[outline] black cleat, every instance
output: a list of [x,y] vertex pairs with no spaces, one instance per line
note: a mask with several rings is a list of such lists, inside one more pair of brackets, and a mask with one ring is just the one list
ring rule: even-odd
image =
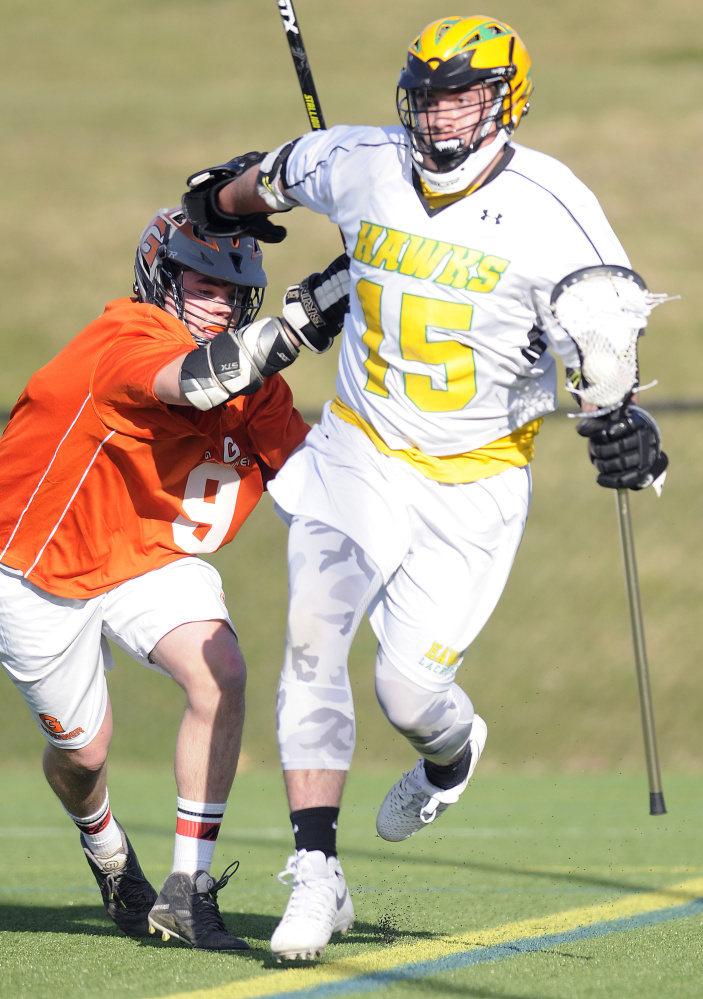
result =
[[81,841],[86,857],[100,889],[106,911],[115,924],[128,936],[134,938],[146,937],[149,933],[148,915],[157,897],[157,893],[145,876],[124,830],[118,823],[123,843],[122,849],[112,856],[107,858],[96,857],[87,845],[82,833]]
[[193,876],[183,872],[173,872],[167,879],[148,916],[149,933],[160,931],[165,942],[173,936],[198,950],[231,951],[241,951],[251,949],[245,941],[229,934],[217,904],[217,893],[224,887],[240,865],[236,860],[225,871],[217,882],[205,871],[197,871]]

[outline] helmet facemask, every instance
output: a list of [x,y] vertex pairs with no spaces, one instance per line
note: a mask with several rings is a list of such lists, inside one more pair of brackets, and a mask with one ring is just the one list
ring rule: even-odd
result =
[[[403,96],[399,87],[397,105],[401,122],[411,138],[413,158],[419,163],[438,173],[454,171],[502,128],[505,99],[510,87],[505,81],[495,83],[484,82],[456,91],[441,91],[426,87],[406,91]],[[461,124],[457,112],[449,114],[442,108],[440,94],[456,94],[457,98],[467,94],[466,113]],[[446,124],[450,117],[456,121],[456,127],[447,128]]]
[[[179,268],[167,264],[160,269],[160,283],[163,290],[163,303],[161,307],[173,314],[184,323],[199,346],[207,344],[212,337],[229,329],[236,329],[249,324],[255,319],[263,303],[264,289],[236,284],[235,297],[228,315],[224,314],[219,317],[210,317],[208,306],[212,300],[209,295],[201,294],[192,288],[185,290],[183,282],[184,273],[190,268]],[[202,321],[204,317],[209,324],[203,329],[212,335],[208,337],[202,335]],[[198,309],[198,300],[202,300],[205,306],[202,311]]]

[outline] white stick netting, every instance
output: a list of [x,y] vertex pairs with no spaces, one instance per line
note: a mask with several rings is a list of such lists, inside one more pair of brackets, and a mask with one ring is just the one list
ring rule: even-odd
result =
[[666,294],[652,294],[636,280],[634,273],[621,268],[598,267],[578,272],[555,289],[552,305],[553,315],[578,346],[582,364],[581,369],[582,385],[578,388],[569,387],[584,401],[606,411],[616,408],[638,383],[637,342],[653,308],[669,299]]

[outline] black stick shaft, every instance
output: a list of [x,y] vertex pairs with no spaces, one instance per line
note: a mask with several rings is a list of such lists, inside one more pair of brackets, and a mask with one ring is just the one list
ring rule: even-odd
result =
[[326,128],[302,36],[293,5],[292,0],[277,0],[279,11],[288,42],[312,131]]

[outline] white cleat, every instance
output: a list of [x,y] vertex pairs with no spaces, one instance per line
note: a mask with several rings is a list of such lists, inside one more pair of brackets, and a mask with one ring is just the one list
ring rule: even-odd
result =
[[285,870],[277,876],[281,883],[292,886],[292,894],[282,919],[271,937],[270,948],[277,960],[311,960],[321,957],[332,934],[336,932],[346,933],[353,926],[354,910],[341,867],[336,857],[327,858],[322,851],[307,851],[303,849],[288,858]]
[[439,789],[429,782],[425,774],[424,759],[420,757],[413,770],[407,773],[390,789],[380,807],[376,822],[377,833],[385,840],[395,842],[408,838],[432,822],[448,808],[450,804],[457,802],[473,773],[485,745],[488,727],[480,716],[474,715],[469,742],[471,753],[470,767],[466,778],[458,785],[446,790]]

